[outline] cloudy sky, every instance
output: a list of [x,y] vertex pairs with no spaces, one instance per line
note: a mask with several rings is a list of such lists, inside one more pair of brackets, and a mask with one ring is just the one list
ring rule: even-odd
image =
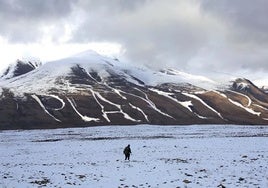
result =
[[0,70],[8,64],[21,57],[34,56],[45,62],[64,57],[89,49],[93,49],[99,53],[117,57],[126,61],[137,64],[143,64],[154,68],[171,67],[198,74],[207,75],[221,74],[248,77],[252,79],[258,79],[266,76],[268,72],[268,0],[262,0],[141,0],[0,0]]

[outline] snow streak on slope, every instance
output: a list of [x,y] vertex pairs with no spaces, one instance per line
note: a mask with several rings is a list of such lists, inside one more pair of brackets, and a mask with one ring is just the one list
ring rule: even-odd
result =
[[[226,98],[233,104],[241,108],[254,115],[260,116],[261,114],[261,112],[256,112],[250,108],[246,107],[245,107],[241,104],[238,102],[234,101],[226,96],[226,95],[221,93],[219,94],[222,96]],[[247,97],[249,100],[249,102],[250,106],[252,102],[250,101],[252,100]],[[214,92],[218,94],[220,93],[218,92],[219,91],[212,91]],[[242,96],[244,96],[243,94]]]
[[121,94],[120,92],[121,90],[110,87],[111,88],[113,88],[111,89],[123,99],[126,100],[128,99],[124,96],[122,95]]
[[187,109],[191,112],[192,112],[192,109],[188,106],[192,106],[192,105],[191,101],[187,101],[185,103],[185,101],[183,102],[179,101],[176,99],[170,96],[172,93],[170,93],[162,91],[155,89],[150,89],[151,91],[156,92],[156,93],[165,97],[173,101],[174,101]]
[[[121,105],[117,104],[114,103],[106,99],[102,96],[101,95],[99,92],[96,92],[91,89],[90,90],[92,94],[93,92],[93,95],[99,105],[101,105],[102,111],[104,115],[103,116],[109,123],[110,121],[107,115],[107,114],[120,113],[125,117],[123,118],[130,120],[134,122],[138,122],[141,120],[137,120],[131,117],[126,113],[122,110]],[[96,96],[103,101],[111,105],[116,107],[119,110],[117,111],[104,111],[104,106],[100,104],[101,103],[97,100]]]
[[145,99],[141,97],[140,98],[144,100],[156,111],[161,114],[170,118],[175,119],[173,117],[166,113],[161,111],[161,110],[157,108],[157,107],[149,98],[147,94],[137,88],[134,88],[144,94],[145,98]]
[[[105,57],[99,55],[91,52],[86,52],[71,57],[48,63],[38,68],[24,74],[8,80],[0,79],[0,89],[3,93],[0,96],[6,99],[0,101],[2,106],[9,106],[8,100],[16,100],[12,104],[12,112],[17,118],[21,115],[18,111],[23,113],[24,107],[31,103],[30,96],[33,95],[38,96],[40,100],[33,109],[41,110],[41,113],[28,113],[27,117],[24,115],[20,121],[26,123],[33,119],[38,118],[38,121],[42,121],[42,116],[43,110],[54,119],[48,119],[51,124],[59,125],[56,121],[62,120],[62,126],[73,126],[73,122],[78,124],[87,126],[91,125],[116,124],[120,123],[128,124],[143,123],[166,124],[182,124],[186,122],[190,124],[207,123],[221,123],[217,115],[227,123],[246,124],[265,124],[262,118],[268,116],[264,110],[267,106],[264,102],[268,100],[264,93],[261,97],[258,92],[249,92],[237,90],[237,92],[227,90],[231,88],[235,90],[236,86],[243,89],[244,85],[239,86],[240,82],[251,85],[251,81],[244,79],[238,79],[223,90],[217,93],[222,96],[212,94],[212,90],[219,90],[217,83],[205,77],[201,76],[193,75],[173,69],[167,69],[159,71],[150,69],[143,66],[135,66]],[[241,112],[241,118],[236,118],[225,109],[234,111],[233,115]],[[244,116],[246,112],[242,111],[241,108],[252,114],[261,117]],[[82,105],[81,101],[88,101],[88,103],[92,102],[96,105]],[[8,117],[10,112],[2,110],[4,117]],[[81,106],[77,107],[73,99],[77,100]],[[72,118],[72,116],[66,116],[67,113],[72,114],[79,118]],[[6,118],[4,118],[13,127],[13,122]],[[0,129],[5,129],[10,126],[3,125]],[[230,97],[228,100],[224,99],[226,96]],[[174,112],[174,108],[178,110],[178,113]],[[209,92],[204,94],[199,92]],[[38,103],[42,108],[38,108]],[[34,118],[32,114],[36,115]],[[194,117],[190,119],[187,117]]]
[[59,108],[53,109],[57,111],[64,109],[63,108],[65,107],[65,103],[64,100],[59,97],[55,95],[45,95],[53,98],[54,98],[61,102],[62,106]]
[[248,102],[247,107],[251,106],[252,102],[252,101],[247,95],[234,91],[230,90],[226,90],[228,91],[242,96],[246,98],[247,98]]
[[[105,86],[106,86],[116,93],[117,94],[124,100],[127,100],[127,98],[120,93],[124,93],[126,95],[132,95],[130,96],[136,97],[145,101],[148,103],[149,103],[148,101],[141,97],[130,93],[128,93],[122,90],[113,88],[114,87],[108,86],[106,83]],[[148,117],[141,108],[138,107],[133,104],[129,103],[129,104],[133,109],[137,110],[142,113],[147,122],[149,122]],[[136,89],[138,90],[137,87]],[[136,120],[139,121],[141,120]]]
[[76,104],[73,102],[74,100],[73,101],[66,97],[68,101],[71,105],[75,112],[81,117],[83,121],[88,122],[93,121],[98,122],[99,120],[99,118],[94,118],[82,115],[76,108]]
[[202,99],[195,95],[183,92],[182,94],[191,98],[195,99],[199,101],[208,108],[217,114],[220,118],[224,120],[224,119],[220,113],[218,112],[213,108],[203,101]]
[[34,95],[31,95],[31,97],[37,101],[40,106],[45,112],[46,113],[50,116],[55,120],[59,122],[62,122],[60,120],[55,117],[50,113],[49,113],[41,101],[38,96]]
[[133,105],[134,104],[129,103],[129,104],[132,108],[137,110],[142,113],[147,122],[149,122],[148,116],[146,115],[142,109],[138,107]]
[[253,104],[253,106],[255,106],[264,110],[268,110],[268,109],[262,106],[257,104]]
[[95,100],[100,107],[101,107],[102,115],[104,118],[104,120],[105,118],[107,122],[111,122],[109,118],[108,117],[107,113],[104,111],[104,107],[99,101],[95,94],[95,92],[92,92],[94,91],[90,89],[91,92]]
[[186,101],[182,102],[179,102],[179,104],[180,104],[186,108],[191,112],[193,112],[191,108],[189,107],[193,106],[192,102],[190,101]]
[[261,114],[261,112],[256,112],[253,110],[249,108],[245,107],[241,104],[237,102],[232,100],[233,99],[228,99],[230,102],[239,107],[242,108],[248,112],[254,115],[260,116]]
[[155,89],[150,89],[150,90],[155,92],[159,94],[160,95],[164,96],[174,101],[180,105],[184,107],[191,112],[195,114],[198,118],[203,119],[207,119],[209,118],[200,115],[195,112],[192,112],[194,111],[190,108],[193,107],[192,101],[179,101],[176,99],[170,96],[173,93],[170,93],[162,91]]

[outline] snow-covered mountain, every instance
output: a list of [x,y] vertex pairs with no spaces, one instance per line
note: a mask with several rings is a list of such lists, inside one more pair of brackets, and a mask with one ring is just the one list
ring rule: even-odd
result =
[[42,65],[42,64],[39,60],[35,59],[24,59],[22,60],[17,60],[14,64],[10,64],[6,70],[5,69],[1,76],[0,77],[2,79],[10,79],[27,73],[31,71],[36,69]]
[[186,73],[173,69],[165,69],[158,71],[152,70],[146,67],[130,65],[110,58],[104,57],[92,51],[87,51],[74,56],[44,64],[28,61],[24,62],[20,61],[8,68],[0,78],[0,129],[56,128],[61,127],[100,125],[137,124],[203,124],[207,123],[218,124],[266,124],[268,120],[268,95],[247,79],[238,79],[229,84],[223,85],[205,77]]
[[259,79],[254,81],[255,84],[267,93],[268,93],[268,79],[266,78],[262,79]]

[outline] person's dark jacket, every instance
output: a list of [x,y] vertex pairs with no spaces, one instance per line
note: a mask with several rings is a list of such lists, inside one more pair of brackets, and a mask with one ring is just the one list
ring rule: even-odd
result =
[[126,146],[123,153],[126,155],[130,155],[131,151],[129,144],[127,147]]

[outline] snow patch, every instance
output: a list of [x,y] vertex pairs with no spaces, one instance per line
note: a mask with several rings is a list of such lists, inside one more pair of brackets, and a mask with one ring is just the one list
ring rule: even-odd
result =
[[[31,95],[32,98],[36,100],[41,107],[45,112],[46,113],[55,120],[59,122],[60,122],[62,121],[56,118],[56,117],[49,113],[41,101],[38,96],[34,95]],[[18,109],[18,106],[17,107]]]
[[137,110],[141,112],[146,120],[148,123],[149,121],[148,116],[146,115],[142,109],[138,107],[133,105],[134,104],[129,103],[129,104],[132,108]]
[[72,97],[72,100],[68,98],[67,97],[68,102],[69,102],[76,113],[80,116],[83,121],[88,122],[94,121],[97,122],[99,121],[99,118],[94,118],[82,115],[76,108],[76,105],[74,100]]
[[104,120],[105,118],[107,122],[111,122],[107,115],[107,114],[104,109],[104,107],[99,101],[95,93],[91,88],[90,90],[95,100],[100,107],[101,107],[102,115],[104,118]]
[[257,104],[252,104],[255,106],[260,108],[264,110],[268,110],[267,108]]
[[261,112],[256,112],[253,110],[249,108],[245,107],[241,104],[235,101],[233,101],[233,100],[228,98],[229,101],[235,105],[241,108],[242,108],[248,112],[254,115],[260,116],[261,114]]
[[248,83],[242,82],[238,82],[240,83],[235,83],[237,84],[236,88],[240,90],[244,90],[249,88],[250,87]]
[[228,98],[225,94],[220,92],[216,90],[213,90],[211,91],[225,98]]
[[251,106],[252,102],[252,100],[246,95],[235,91],[229,90],[227,91],[237,94],[246,98],[247,98],[248,102],[247,107]]
[[158,93],[160,95],[162,95],[174,101],[187,109],[191,112],[195,114],[198,118],[203,119],[210,119],[207,117],[205,117],[198,114],[191,109],[191,107],[193,107],[192,101],[179,101],[176,99],[170,96],[172,94],[170,93],[161,91],[154,89],[149,89],[151,90]]
[[192,112],[192,109],[189,107],[193,106],[192,102],[190,101],[185,101],[183,102],[179,102],[180,104],[186,108],[191,112]]
[[175,118],[170,115],[166,113],[161,111],[161,110],[157,108],[155,104],[150,100],[147,94],[137,88],[134,88],[139,91],[145,95],[145,99],[141,97],[141,98],[147,102],[154,110],[161,114],[170,118],[174,119]]
[[170,96],[172,94],[167,92],[166,92],[155,89],[149,89],[152,91],[158,93],[158,94],[163,96],[177,103],[186,108],[191,112],[192,112],[192,108],[191,110],[190,106],[193,106],[191,102],[192,101],[179,101],[176,99]]
[[195,95],[183,92],[182,94],[191,98],[195,99],[199,101],[205,106],[218,115],[220,118],[224,120],[224,119],[220,113],[218,112],[213,108],[203,101],[202,99]]
[[254,80],[254,84],[255,84],[260,88],[267,90],[268,88],[268,78],[263,78],[265,79]]
[[[105,115],[104,116],[107,121],[108,119],[108,118],[106,114],[116,113],[120,113],[123,114],[124,118],[130,120],[134,122],[140,122],[140,120],[137,120],[131,117],[126,113],[122,110],[121,105],[117,104],[114,103],[110,101],[105,98],[98,92],[94,91],[91,88],[91,92],[95,94],[93,95],[96,96],[103,101],[109,104],[114,106],[120,110],[118,111],[106,111],[106,113],[103,109],[102,111]],[[100,104],[99,101],[98,104]],[[101,108],[104,109],[104,107]],[[96,97],[95,98],[96,100]]]
[[[214,92],[224,97],[225,98],[229,99],[227,100],[229,101],[233,104],[241,108],[254,115],[260,116],[261,114],[261,112],[256,112],[253,110],[249,108],[245,107],[241,104],[238,102],[234,101],[226,96],[226,95],[214,90],[213,92]],[[234,93],[240,94],[242,96],[247,98],[248,100],[248,106],[250,106],[252,102],[250,98],[245,95],[235,92]]]
[[127,98],[125,96],[121,95],[120,91],[122,91],[114,88],[111,89],[122,98],[122,99],[127,100]]
[[61,102],[62,106],[59,108],[53,109],[57,111],[61,110],[65,107],[65,103],[63,99],[62,99],[58,96],[50,94],[51,95],[45,95],[53,98],[54,98]]

